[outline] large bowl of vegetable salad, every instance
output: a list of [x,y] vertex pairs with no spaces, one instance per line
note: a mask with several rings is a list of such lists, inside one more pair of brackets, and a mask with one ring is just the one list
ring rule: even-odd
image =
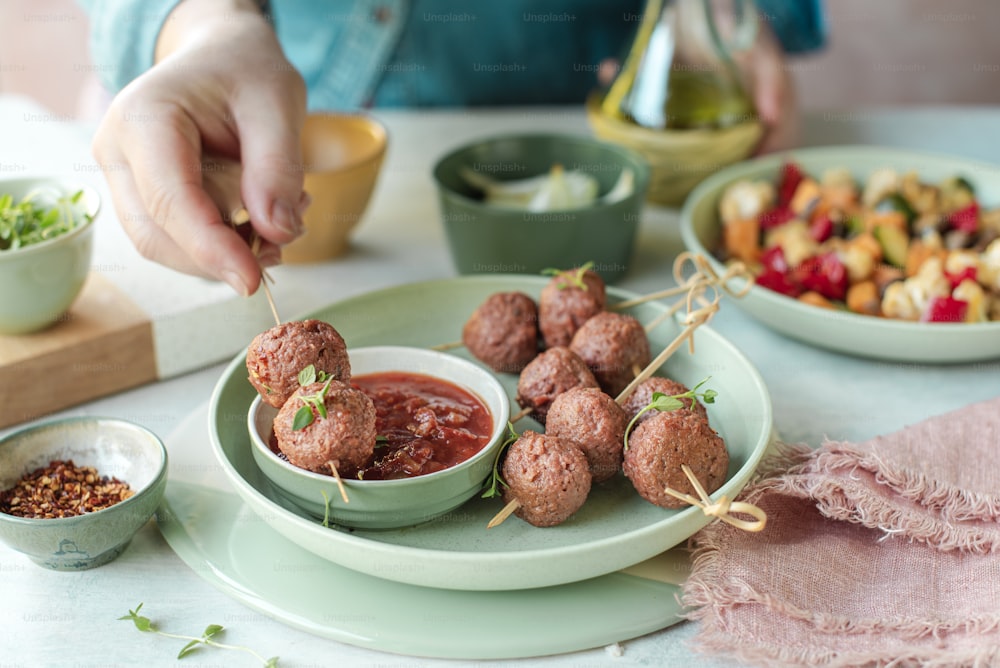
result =
[[682,237],[689,250],[706,256],[719,272],[739,261],[748,267],[756,284],[735,304],[777,332],[820,347],[857,356],[921,363],[954,363],[1000,358],[1000,166],[957,157],[884,147],[848,146],[802,149],[743,162],[720,171],[700,184],[686,201],[681,213]]
[[79,294],[89,271],[92,254],[93,222],[101,205],[96,190],[87,186],[57,179],[42,178],[0,179],[0,334],[7,335],[27,334],[50,326],[64,314]]

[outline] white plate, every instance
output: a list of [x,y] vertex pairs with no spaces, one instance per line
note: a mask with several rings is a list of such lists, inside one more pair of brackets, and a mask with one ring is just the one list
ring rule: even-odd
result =
[[[683,542],[709,521],[699,509],[665,510],[642,500],[622,475],[595,487],[582,509],[568,521],[556,527],[539,529],[513,517],[494,529],[486,530],[487,521],[501,508],[500,500],[475,498],[451,513],[418,526],[396,530],[342,530],[326,527],[297,508],[282,502],[261,474],[252,457],[245,416],[255,394],[247,379],[243,353],[229,364],[213,392],[209,418],[213,450],[237,493],[277,532],[320,557],[364,573],[411,584],[466,590],[506,590],[556,585],[599,576],[636,564]],[[310,315],[333,323],[349,347],[388,345],[430,346],[459,340],[463,323],[485,298],[496,291],[519,290],[537,297],[547,278],[511,275],[467,277],[399,286],[337,303]],[[691,387],[708,376],[720,397],[710,409],[711,422],[727,443],[731,462],[727,481],[714,496],[734,497],[748,481],[769,443],[772,426],[771,402],[758,372],[734,346],[708,327],[695,332],[696,350],[692,356],[685,346],[667,361],[666,373]],[[681,327],[670,319],[650,333],[651,347],[658,352],[671,342]],[[649,322],[664,311],[664,305],[649,303],[630,311],[642,322]],[[517,377],[503,374],[500,378],[513,401]],[[634,296],[610,288],[610,302]],[[519,432],[530,425],[518,423]],[[464,348],[454,353],[467,357]]]
[[[816,346],[857,356],[918,363],[958,363],[1000,358],[1000,322],[978,323],[922,323],[874,317],[813,307],[765,288],[754,286],[744,298],[732,302],[775,331]],[[701,183],[687,199],[681,213],[682,239],[690,251],[707,256],[717,271],[724,271],[724,266],[711,255],[719,243],[718,203],[725,188],[738,179],[765,179],[773,182],[785,160],[795,160],[806,172],[815,174],[832,167],[846,167],[862,182],[875,169],[888,167],[903,171],[916,171],[922,179],[936,182],[951,176],[964,176],[975,186],[978,199],[989,209],[1000,205],[1000,166],[950,156],[881,147],[848,146],[803,149],[743,162],[721,170]]]

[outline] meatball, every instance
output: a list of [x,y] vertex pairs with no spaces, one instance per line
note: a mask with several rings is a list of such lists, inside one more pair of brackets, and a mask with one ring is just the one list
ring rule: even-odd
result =
[[[658,392],[670,396],[683,394],[689,391],[688,387],[681,383],[666,377],[652,376],[638,385],[624,402],[622,406],[629,420],[633,419],[639,412],[649,404],[652,399],[653,394]],[[694,411],[707,419],[707,411],[704,405],[694,399],[685,398],[680,400],[686,408]],[[656,411],[648,411],[639,418],[639,423],[655,415]]]
[[567,519],[584,504],[591,486],[591,475],[586,457],[581,450],[569,441],[527,430],[509,448],[502,467],[502,476],[507,485],[502,492],[505,504],[515,500],[520,504],[514,514],[534,526],[547,527],[559,524]]
[[606,291],[603,279],[593,271],[588,270],[580,274],[580,269],[561,272],[552,278],[541,292],[539,302],[539,326],[546,347],[568,346],[574,334],[585,321],[604,310],[606,306]]
[[538,353],[538,309],[534,300],[522,292],[502,292],[492,294],[476,309],[463,328],[462,341],[472,355],[497,372],[519,373]]
[[571,441],[581,449],[587,458],[594,483],[600,483],[614,476],[621,467],[623,455],[623,442],[627,419],[625,412],[612,398],[599,389],[578,387],[569,390],[557,396],[550,406],[546,421],[546,434]]
[[550,404],[559,394],[575,387],[598,387],[598,382],[588,367],[575,353],[564,347],[555,347],[542,352],[524,368],[520,375],[517,387],[516,400],[521,407],[531,410],[531,415],[540,423],[544,425]]
[[257,335],[248,348],[246,363],[249,374],[249,382],[257,389],[263,401],[277,408],[282,407],[299,386],[298,373],[310,364],[337,380],[348,382],[351,376],[350,363],[344,340],[333,326],[323,321],[311,319],[283,323]]
[[[273,427],[278,446],[292,464],[314,472],[332,474],[331,463],[341,477],[350,477],[367,463],[373,455],[376,437],[376,412],[372,400],[360,390],[338,381],[312,383],[297,390],[281,408],[274,420]],[[320,417],[313,408],[314,418],[309,425],[297,430],[293,428],[295,414],[306,404],[301,397],[306,395],[321,396],[328,416]]]
[[697,496],[680,466],[686,464],[708,493],[716,491],[726,479],[729,457],[723,440],[701,415],[689,410],[679,409],[673,411],[659,412],[640,424],[631,432],[624,456],[623,470],[639,494],[650,503],[666,508],[682,508],[687,504],[663,491],[668,486],[677,491]]
[[617,396],[632,380],[636,374],[635,369],[643,369],[651,360],[649,341],[642,325],[632,316],[607,311],[596,315],[583,324],[573,337],[569,347],[588,365],[603,390],[610,395]]

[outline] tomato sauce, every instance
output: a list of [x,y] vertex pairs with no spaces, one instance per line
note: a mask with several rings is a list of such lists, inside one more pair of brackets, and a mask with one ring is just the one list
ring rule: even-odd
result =
[[369,374],[353,377],[350,383],[372,398],[376,411],[376,431],[378,438],[372,461],[358,472],[358,477],[365,480],[379,480],[405,478],[428,474],[451,467],[470,458],[486,446],[494,427],[491,414],[482,401],[469,392],[449,382],[427,375],[396,371]]

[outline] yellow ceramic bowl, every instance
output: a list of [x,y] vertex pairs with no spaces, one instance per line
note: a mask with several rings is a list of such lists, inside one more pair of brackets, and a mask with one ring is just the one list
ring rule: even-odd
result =
[[285,263],[314,263],[337,257],[347,249],[350,235],[364,214],[377,180],[387,147],[387,132],[382,124],[367,115],[327,113],[307,116],[302,133],[302,145],[305,174],[305,189],[313,199],[304,216],[306,233],[283,249],[282,258]]

